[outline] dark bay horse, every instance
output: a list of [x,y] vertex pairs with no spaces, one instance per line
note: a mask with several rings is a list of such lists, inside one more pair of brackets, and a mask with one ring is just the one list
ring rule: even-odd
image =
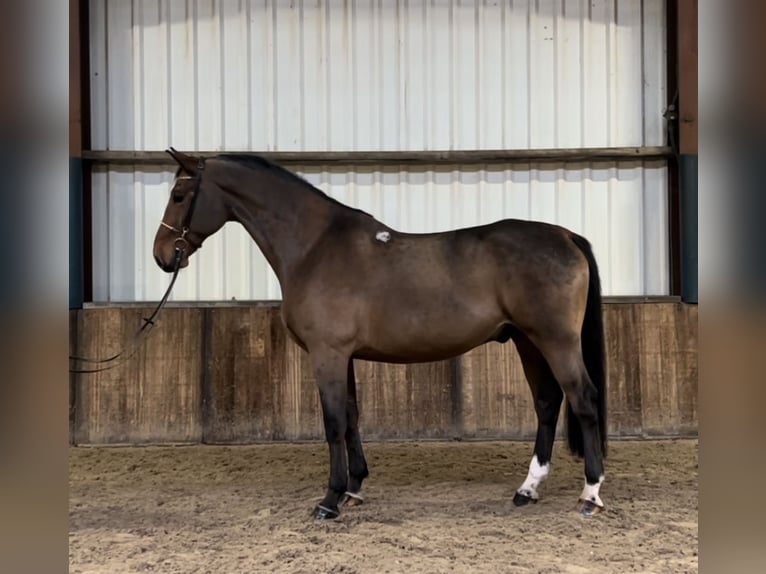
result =
[[538,501],[538,486],[548,475],[561,401],[566,398],[567,446],[584,460],[585,484],[578,504],[587,517],[605,508],[599,494],[604,475],[603,460],[606,454],[606,375],[599,272],[588,240],[555,224],[508,219],[485,225],[439,233],[412,234],[395,231],[365,212],[343,205],[298,176],[256,155],[224,154],[204,160],[171,150],[167,151],[180,166],[152,251],[159,267],[168,272],[188,265],[189,257],[228,221],[240,222],[257,243],[279,279],[283,295],[282,320],[291,338],[308,353],[320,395],[330,466],[328,491],[312,512],[316,518],[338,518],[341,507],[362,503],[361,486],[369,473],[359,433],[353,358],[402,364],[448,359],[490,341],[515,341],[534,399],[538,428],[529,473],[512,500],[519,506]]

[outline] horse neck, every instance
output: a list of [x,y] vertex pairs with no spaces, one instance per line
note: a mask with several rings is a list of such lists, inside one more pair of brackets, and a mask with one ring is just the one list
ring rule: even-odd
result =
[[330,200],[299,181],[292,181],[267,169],[252,168],[244,166],[236,166],[236,170],[231,170],[230,184],[223,185],[229,192],[229,207],[233,218],[241,223],[262,251],[278,278],[283,288],[292,271],[296,268],[327,229],[339,210],[351,210]]

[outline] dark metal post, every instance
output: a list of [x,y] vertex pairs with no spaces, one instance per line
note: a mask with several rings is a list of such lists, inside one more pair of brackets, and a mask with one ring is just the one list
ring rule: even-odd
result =
[[678,82],[679,104],[678,116],[679,124],[680,215],[682,283],[682,301],[689,303],[698,303],[698,219],[697,196],[698,132],[698,59],[697,52],[698,0],[678,0],[678,55]]
[[90,297],[89,276],[89,233],[90,165],[83,157],[83,150],[89,148],[89,71],[88,4],[87,0],[69,0],[69,9],[69,173],[69,309],[81,309],[84,301]]
[[682,301],[689,303],[698,303],[698,165],[698,154],[682,154],[679,159],[680,169],[681,258],[682,270]]

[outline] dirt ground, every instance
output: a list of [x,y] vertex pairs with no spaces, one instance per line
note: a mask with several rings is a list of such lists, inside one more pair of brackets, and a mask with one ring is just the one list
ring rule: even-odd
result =
[[346,509],[336,522],[317,522],[308,515],[323,494],[328,473],[325,444],[154,447],[72,448],[70,455],[70,572],[83,574],[143,572],[223,574],[253,572],[360,574],[465,572],[470,573],[697,573],[698,479],[698,445],[696,440],[612,441],[601,495],[608,509],[600,516],[586,519],[574,510],[582,485],[582,466],[557,443],[550,477],[542,486],[540,503],[524,508],[515,508],[510,500],[526,474],[532,444],[519,442],[446,442],[372,443],[365,445],[371,474],[364,486],[365,505]]

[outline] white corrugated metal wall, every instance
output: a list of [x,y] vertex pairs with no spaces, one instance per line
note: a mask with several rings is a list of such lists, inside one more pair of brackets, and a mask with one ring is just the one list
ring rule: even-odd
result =
[[[666,101],[664,0],[411,1],[139,0],[91,0],[92,149],[110,150],[241,150],[322,151],[656,146],[665,144],[662,111]],[[563,165],[384,167],[351,169],[295,169],[330,195],[369,212],[393,227],[408,231],[434,231],[516,217],[558,222],[586,235],[593,242],[604,276],[606,295],[663,295],[669,290],[666,164],[658,161]],[[152,261],[151,243],[168,196],[172,172],[144,166],[95,167],[93,176],[94,300],[99,301],[158,300],[169,280]],[[279,287],[262,254],[242,229],[231,223],[208,243],[178,280],[173,300],[279,299]]]

